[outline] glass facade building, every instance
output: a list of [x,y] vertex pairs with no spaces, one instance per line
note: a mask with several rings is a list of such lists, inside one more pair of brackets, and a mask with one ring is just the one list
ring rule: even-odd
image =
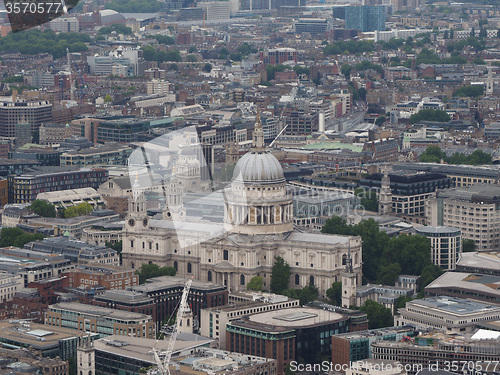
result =
[[345,8],[345,29],[356,29],[364,32],[381,31],[385,31],[386,14],[386,10],[385,6],[349,6]]

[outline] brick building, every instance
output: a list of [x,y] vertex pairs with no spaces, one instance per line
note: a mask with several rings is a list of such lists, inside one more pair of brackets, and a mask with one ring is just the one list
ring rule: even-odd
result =
[[64,288],[77,288],[82,287],[87,288],[96,285],[100,285],[109,290],[124,290],[130,287],[134,287],[139,285],[139,276],[135,274],[135,270],[127,270],[120,267],[106,266],[107,267],[93,266],[79,266],[79,267],[64,274],[65,277],[63,283]]

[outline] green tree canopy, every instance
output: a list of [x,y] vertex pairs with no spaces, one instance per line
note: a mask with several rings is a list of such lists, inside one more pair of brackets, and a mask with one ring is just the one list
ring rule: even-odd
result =
[[462,242],[462,252],[475,252],[476,250],[476,245],[474,240],[468,239],[463,239]]
[[492,164],[492,158],[491,154],[486,153],[481,150],[475,150],[472,154],[468,155],[461,153],[455,153],[449,157],[447,157],[445,152],[441,150],[438,146],[428,146],[424,152],[420,155],[419,160],[426,163],[438,163],[442,160],[449,164],[483,165],[488,164]]
[[4,247],[13,246],[21,248],[27,243],[45,238],[45,236],[41,234],[37,233],[38,234],[32,234],[23,232],[20,228],[13,227],[2,228],[0,235],[0,247]]
[[69,207],[65,210],[64,217],[66,218],[70,218],[79,216],[88,215],[92,211],[92,207],[89,203],[85,202],[83,202],[73,206]]
[[272,269],[271,282],[271,292],[278,294],[282,294],[282,292],[288,288],[291,271],[290,267],[285,261],[282,257],[278,256],[279,257],[275,257],[275,262]]
[[40,216],[45,217],[56,217],[56,213],[55,206],[52,204],[44,200],[36,199],[29,207],[30,209]]
[[399,263],[392,263],[386,266],[381,265],[378,269],[377,274],[377,282],[383,285],[394,285],[395,282],[400,274],[402,269]]
[[460,88],[453,93],[453,96],[458,97],[472,97],[470,98],[478,97],[482,96],[484,93],[484,85],[467,85],[469,86],[464,86]]
[[275,73],[278,72],[282,72],[286,70],[287,68],[288,67],[282,64],[278,64],[276,65],[268,65],[266,66],[267,78],[268,81],[273,80],[275,77]]
[[318,297],[318,288],[314,286],[308,285],[305,286],[305,287],[301,289],[298,295],[299,297],[299,302],[302,307],[310,302],[311,302],[315,301]]
[[246,290],[262,291],[263,284],[264,282],[262,277],[260,276],[254,276],[249,282],[246,287],[248,289]]
[[391,327],[394,325],[394,321],[393,316],[391,310],[387,308],[382,304],[376,302],[372,300],[367,300],[360,308],[360,310],[366,313],[368,318],[369,324],[369,329],[374,329],[386,327]]
[[175,276],[177,271],[174,267],[160,267],[154,263],[148,264],[142,264],[140,268],[136,272],[137,275],[139,275],[139,283],[141,284],[145,283],[146,280],[150,278],[162,276]]
[[331,288],[327,289],[326,294],[326,295],[330,300],[333,305],[340,306],[342,305],[342,283],[340,282],[333,282]]
[[378,211],[378,204],[379,204],[376,191],[374,190],[366,190],[362,188],[357,188],[354,192],[357,196],[361,198],[360,203],[364,208],[365,209],[369,211],[376,212]]
[[451,120],[450,116],[444,110],[434,109],[423,109],[418,112],[410,116],[410,123],[413,124],[422,121],[449,122]]

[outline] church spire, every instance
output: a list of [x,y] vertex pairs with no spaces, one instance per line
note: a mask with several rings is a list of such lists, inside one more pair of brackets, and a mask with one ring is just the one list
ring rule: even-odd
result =
[[253,144],[252,149],[257,152],[262,152],[265,150],[264,135],[261,121],[260,116],[260,112],[261,111],[257,110],[257,117],[254,129],[253,136]]

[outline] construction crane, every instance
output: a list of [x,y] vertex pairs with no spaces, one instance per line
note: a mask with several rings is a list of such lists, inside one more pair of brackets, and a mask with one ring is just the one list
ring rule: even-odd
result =
[[[160,357],[160,352],[154,346],[153,351],[155,361],[157,365],[157,369],[154,370],[154,374],[159,375],[170,375],[170,370],[169,366],[174,347],[178,332],[178,326],[183,314],[186,305],[189,292],[192,282],[191,278],[185,284],[179,305],[174,326],[171,334],[166,352],[164,352],[165,356],[163,360]],[[158,343],[158,338],[155,342]]]

